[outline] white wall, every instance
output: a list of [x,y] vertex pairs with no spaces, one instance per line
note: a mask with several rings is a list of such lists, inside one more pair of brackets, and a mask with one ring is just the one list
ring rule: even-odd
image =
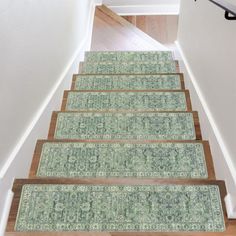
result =
[[1,113],[0,118],[0,185],[1,192],[0,199],[0,219],[1,221],[0,234],[4,227],[4,223],[10,200],[11,193],[9,191],[14,178],[18,178],[27,177],[36,140],[40,138],[46,138],[48,130],[51,113],[52,111],[60,108],[63,90],[69,88],[72,78],[72,73],[77,73],[79,61],[83,58],[83,51],[89,49],[90,45],[95,2],[100,2],[96,0],[81,1],[75,0],[42,0],[38,1],[32,0],[0,0],[0,7],[0,109]]
[[103,4],[107,5],[109,7],[118,14],[121,15],[177,15],[179,12],[179,6],[180,0],[103,0]]
[[[179,47],[190,75],[190,84],[195,90],[196,95],[201,104],[196,105],[197,108],[203,107],[201,115],[205,138],[210,138],[214,158],[217,177],[226,180],[227,188],[232,200],[227,202],[228,211],[230,215],[236,217],[236,140],[235,136],[236,132],[236,75],[235,77],[236,62],[235,58],[236,52],[236,21],[228,21],[224,19],[224,11],[208,1],[196,1],[182,0],[180,10],[178,41]],[[232,0],[231,3],[236,3]]]

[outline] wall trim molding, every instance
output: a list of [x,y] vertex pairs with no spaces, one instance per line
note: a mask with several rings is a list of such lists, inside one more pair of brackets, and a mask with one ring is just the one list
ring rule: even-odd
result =
[[[199,86],[192,70],[185,55],[179,42],[177,40],[175,43],[184,63],[190,77],[191,81],[198,96],[200,102],[204,110],[212,130],[215,136],[219,146],[223,154],[226,163],[231,175],[234,182],[235,187],[236,185],[236,169],[232,161],[232,158],[229,152],[222,136],[219,130],[213,115],[212,114],[207,103]],[[234,219],[236,219],[236,202],[229,193],[225,200],[227,209],[228,217]]]
[[7,225],[9,210],[10,212],[11,203],[14,195],[12,191],[10,190],[8,190],[7,195],[5,201],[4,208],[2,214],[2,218],[0,222],[0,235],[4,235],[5,229],[6,223]]
[[168,5],[161,4],[157,4],[155,5],[120,5],[112,6],[108,5],[107,7],[108,7],[113,11],[119,15],[123,16],[126,15],[179,15],[179,6],[178,4]]

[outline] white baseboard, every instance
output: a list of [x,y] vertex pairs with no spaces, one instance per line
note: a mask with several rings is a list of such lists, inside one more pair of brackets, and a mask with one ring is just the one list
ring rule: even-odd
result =
[[236,219],[236,201],[235,196],[233,196],[230,194],[228,194],[225,199],[227,211],[228,217],[231,219]]
[[95,7],[100,1],[95,0],[91,2],[91,11],[88,22],[89,22],[87,31],[84,35],[84,39],[79,44],[77,49],[64,69],[62,73],[46,98],[30,123],[9,157],[0,170],[0,188],[1,192],[0,199],[0,235],[3,235],[5,229],[11,202],[11,192],[12,184],[15,178],[27,178],[28,176],[36,141],[39,139],[46,138],[47,136],[52,110],[60,110],[61,101],[64,90],[69,89],[72,81],[72,75],[78,72],[78,68],[79,62],[83,60],[84,52],[90,50],[92,34],[92,30],[95,8]]
[[5,227],[7,223],[8,217],[7,217],[9,213],[11,205],[11,204],[13,197],[13,192],[10,190],[8,190],[6,194],[5,202],[2,214],[1,222],[0,227],[0,236],[3,235],[4,235]]
[[176,42],[176,45],[181,58],[178,58],[180,62],[180,66],[185,74],[185,82],[191,94],[193,105],[197,108],[194,110],[198,110],[201,123],[202,131],[204,139],[209,139],[211,145],[211,149],[213,156],[213,160],[216,173],[216,177],[225,181],[227,189],[228,194],[225,201],[226,203],[227,213],[229,218],[236,219],[236,171],[232,162],[232,158],[229,153],[224,141],[219,130],[217,126],[214,118],[210,110],[202,92],[195,77],[193,72],[183,51],[179,42]]

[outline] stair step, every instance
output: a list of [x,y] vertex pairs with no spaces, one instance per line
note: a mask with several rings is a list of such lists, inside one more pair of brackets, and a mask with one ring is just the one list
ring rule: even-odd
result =
[[31,232],[59,232],[87,231],[104,232],[203,232],[223,232],[226,230],[225,223],[227,220],[225,216],[225,206],[223,200],[226,194],[225,186],[223,181],[200,181],[154,180],[150,181],[146,180],[141,181],[127,180],[125,184],[120,180],[62,180],[48,180],[16,180],[13,189],[14,194],[13,207],[11,208],[9,225],[6,231]]
[[64,141],[58,141],[42,140],[37,142],[34,156],[32,164],[30,177],[34,177],[80,178],[103,177],[142,178],[197,178],[204,179],[206,178],[215,179],[214,168],[213,169],[212,159],[208,142],[204,141],[172,142],[155,142],[151,143],[129,142],[88,142]]
[[95,75],[77,74],[79,75],[74,75],[72,85],[72,90],[178,90],[186,88],[184,85],[183,74],[157,74],[149,75],[145,74],[141,75]]
[[113,112],[54,112],[52,118],[49,134],[49,138],[64,139],[111,140],[190,140],[201,139],[201,132],[197,112],[150,112],[146,111],[145,113],[139,112],[130,113],[124,112],[115,113]]
[[142,61],[147,62],[147,61],[151,62],[156,61],[169,61],[173,60],[173,53],[170,51],[90,51],[85,53],[85,61],[88,62],[127,62],[131,61],[138,62]]
[[62,110],[71,111],[117,111],[121,110],[150,111],[191,111],[191,104],[190,100],[189,91],[185,90],[171,91],[110,91],[85,91],[82,90],[78,91],[65,91],[62,106]]
[[179,71],[178,66],[178,62],[177,61],[173,61],[165,62],[162,61],[158,62],[116,62],[118,63],[110,62],[94,62],[92,63],[88,62],[84,63],[80,63],[80,72],[83,74],[147,74],[168,73],[178,73]]

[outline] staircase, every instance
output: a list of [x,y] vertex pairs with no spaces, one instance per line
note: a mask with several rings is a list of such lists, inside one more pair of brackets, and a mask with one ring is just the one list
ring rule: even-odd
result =
[[192,109],[189,91],[185,89],[184,76],[179,71],[178,62],[174,61],[170,51],[138,51],[94,52],[86,52],[85,60],[80,66],[80,73],[73,77],[71,90],[65,91],[62,103],[61,111],[53,112],[47,140],[37,141],[30,172],[29,179],[16,179],[13,186],[14,196],[5,235],[148,235],[218,235],[233,236],[236,231],[236,223],[228,220],[223,199],[227,195],[224,181],[216,180],[208,141],[202,140],[198,113]]

